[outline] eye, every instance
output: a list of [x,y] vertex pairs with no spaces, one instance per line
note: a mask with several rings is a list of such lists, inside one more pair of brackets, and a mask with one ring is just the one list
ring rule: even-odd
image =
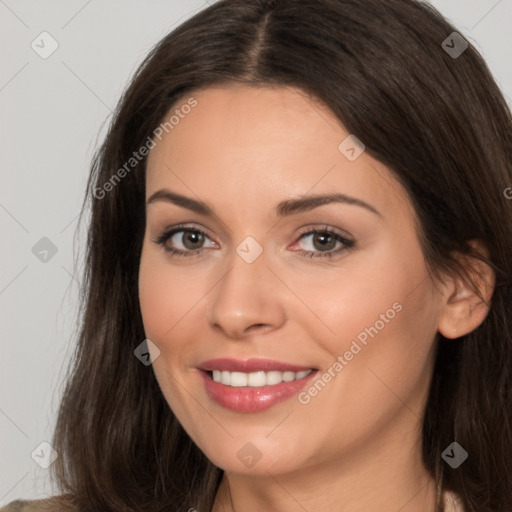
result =
[[[156,243],[163,246],[164,250],[174,256],[182,256],[186,257],[199,255],[206,249],[202,247],[203,246],[205,239],[210,239],[203,231],[189,227],[180,225],[175,227],[170,230],[166,231],[153,240]],[[183,248],[178,248],[181,243]],[[170,241],[172,245],[168,245]]]
[[[165,251],[175,257],[186,257],[197,256],[203,253],[206,249],[203,245],[206,239],[211,240],[203,231],[189,226],[180,225],[161,233],[153,242],[162,245]],[[309,245],[310,249],[304,250],[297,250],[298,253],[307,257],[316,258],[329,258],[355,246],[355,242],[345,237],[328,227],[316,229],[311,229],[305,233],[302,233],[296,243],[306,239],[312,236],[310,243],[304,245]],[[217,245],[212,241],[213,247]],[[178,247],[181,243],[182,248]]]
[[[311,247],[307,250],[297,250],[298,253],[311,258],[329,258],[355,246],[355,242],[345,237],[328,227],[318,229],[312,229],[301,235],[298,242],[306,239],[311,236],[310,243],[304,245]],[[337,245],[338,243],[338,248],[333,250]]]

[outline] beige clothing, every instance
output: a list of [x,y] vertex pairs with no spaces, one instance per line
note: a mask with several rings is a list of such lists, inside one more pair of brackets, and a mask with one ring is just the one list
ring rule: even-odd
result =
[[17,500],[8,504],[0,509],[0,512],[73,512],[73,508],[65,504],[61,497],[56,496],[45,499],[33,500],[28,501],[22,500]]
[[51,509],[46,506],[45,502],[49,500],[39,500],[25,501],[17,500],[10,503],[4,507],[0,509],[0,512],[35,512],[50,511]]
[[444,498],[445,512],[464,512],[462,505],[457,495],[453,493],[449,492],[444,492]]

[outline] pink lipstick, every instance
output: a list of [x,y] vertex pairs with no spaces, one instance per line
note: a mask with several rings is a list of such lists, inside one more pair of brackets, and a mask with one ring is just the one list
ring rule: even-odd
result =
[[267,359],[259,359],[239,360],[224,358],[206,361],[199,365],[198,370],[205,386],[206,391],[210,398],[223,407],[240,413],[254,413],[268,409],[296,394],[308,384],[317,373],[317,369],[311,367],[286,363]]

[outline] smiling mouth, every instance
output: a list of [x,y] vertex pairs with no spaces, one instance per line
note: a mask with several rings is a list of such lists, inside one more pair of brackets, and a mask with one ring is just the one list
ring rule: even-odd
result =
[[252,387],[256,388],[266,386],[272,386],[280,384],[284,382],[290,382],[302,379],[309,375],[314,369],[310,369],[297,372],[289,371],[256,371],[251,373],[222,370],[214,370],[206,372],[212,380],[217,383],[232,387]]
[[296,372],[289,369],[284,371],[276,370],[259,370],[247,372],[223,370],[198,369],[199,375],[202,379],[205,391],[211,400],[224,408],[240,413],[257,413],[269,409],[294,396],[307,386],[319,372],[315,369],[303,369],[295,366]]

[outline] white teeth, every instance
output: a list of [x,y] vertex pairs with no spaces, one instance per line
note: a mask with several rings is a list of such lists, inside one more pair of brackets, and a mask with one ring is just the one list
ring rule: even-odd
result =
[[290,371],[285,371],[287,372],[283,372],[283,374],[282,378],[284,382],[290,382],[294,380],[295,380],[295,373]]
[[266,376],[266,384],[269,385],[273,385],[278,384],[282,382],[282,372],[278,371],[268,371],[270,372],[265,372]]
[[213,370],[212,375],[213,380],[224,385],[235,387],[243,387],[247,386],[252,387],[259,387],[267,385],[275,385],[284,382],[289,382],[301,379],[310,374],[313,370],[308,370],[297,372],[297,373],[289,371],[282,372],[280,371],[270,371],[266,372],[262,371],[258,371],[249,373],[239,372],[231,372],[227,371]]
[[247,382],[248,380],[248,385],[252,387],[258,387],[266,385],[266,379],[265,372],[261,371],[257,372],[250,373],[249,372]]
[[221,382],[226,385],[230,385],[231,381],[231,375],[229,371],[222,371],[221,374]]
[[230,383],[229,385],[233,387],[240,387],[247,386],[248,374],[240,372],[231,372],[230,377]]

